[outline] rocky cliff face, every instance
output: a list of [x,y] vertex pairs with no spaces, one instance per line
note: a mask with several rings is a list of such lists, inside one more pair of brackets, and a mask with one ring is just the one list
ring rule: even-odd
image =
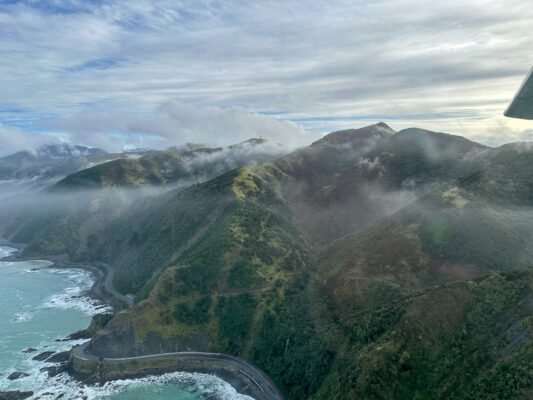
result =
[[133,357],[143,355],[158,354],[187,351],[193,351],[208,352],[211,341],[206,332],[200,332],[189,338],[179,338],[177,337],[166,339],[152,332],[138,339],[136,335],[136,330],[130,314],[123,312],[117,315],[114,320],[92,338],[90,346],[88,348],[89,353],[98,357],[111,358]]

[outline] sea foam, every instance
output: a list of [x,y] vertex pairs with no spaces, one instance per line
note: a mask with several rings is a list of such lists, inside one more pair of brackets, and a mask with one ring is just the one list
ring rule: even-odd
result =
[[140,389],[147,389],[157,391],[157,387],[163,388],[164,387],[175,386],[180,389],[192,393],[201,393],[203,397],[208,398],[212,396],[218,398],[226,400],[253,400],[251,397],[237,393],[235,389],[227,383],[212,375],[206,374],[177,372],[156,376],[149,376],[144,378],[119,380],[107,383],[102,386],[93,385],[83,386],[80,387],[77,382],[73,381],[65,375],[59,376],[57,382],[64,390],[66,397],[73,396],[76,398],[87,396],[88,400],[101,399],[126,391],[136,391]]
[[12,321],[15,322],[25,322],[30,320],[33,318],[33,314],[29,312],[20,312],[15,314],[14,315]]
[[7,257],[12,254],[16,252],[17,250],[13,248],[6,246],[0,246],[0,260],[2,260],[2,258]]
[[48,268],[44,271],[51,273],[62,274],[68,275],[68,285],[64,290],[49,297],[45,300],[42,306],[44,308],[69,309],[79,311],[91,316],[96,314],[105,313],[111,313],[113,308],[96,299],[92,298],[87,295],[87,291],[92,287],[94,280],[91,273],[83,270]]
[[[43,364],[36,361],[31,361],[27,368],[32,377],[22,379],[18,382],[27,388],[35,391],[34,398],[38,398],[48,393],[52,393],[56,396],[63,394],[62,398],[66,400],[85,398],[89,400],[97,400],[102,399],[125,392],[130,392],[135,396],[142,392],[143,394],[158,393],[160,389],[168,388],[173,386],[182,391],[201,394],[201,398],[214,398],[228,400],[254,400],[250,397],[240,394],[229,384],[213,375],[196,373],[177,372],[156,376],[151,376],[135,379],[127,379],[108,382],[103,385],[85,385],[73,379],[64,372],[50,379],[46,373],[39,371]],[[34,390],[37,386],[41,390]]]
[[[132,395],[136,396],[140,393],[157,393],[159,389],[171,387],[191,393],[196,393],[202,398],[214,398],[228,400],[252,400],[251,397],[239,394],[231,385],[215,376],[206,374],[179,372],[169,373],[158,376],[148,376],[143,378],[120,380],[109,382],[103,385],[84,385],[64,373],[51,377],[41,369],[49,364],[33,360],[35,354],[31,353],[27,355],[20,368],[31,376],[12,381],[3,380],[2,390],[31,390],[35,392],[31,399],[42,398],[55,398],[48,395],[52,393],[56,396],[63,395],[62,399],[79,399],[98,400],[122,393],[132,391]],[[53,294],[46,298],[38,309],[73,309],[89,315],[111,311],[110,307],[97,300],[90,298],[87,293],[94,283],[93,275],[86,270],[62,269],[47,266],[51,263],[40,261],[30,261],[30,267],[21,272],[30,274],[37,273],[45,273],[60,274],[66,276],[66,286],[58,293]],[[46,341],[33,345],[41,351],[53,351],[58,352],[68,350],[74,345],[81,344],[84,340],[79,341],[57,342]],[[21,311],[13,315],[16,322],[26,321],[32,318],[33,312]],[[17,250],[0,247],[0,258],[11,254]],[[23,296],[16,295],[18,300],[22,300]],[[11,368],[8,372],[16,371]]]

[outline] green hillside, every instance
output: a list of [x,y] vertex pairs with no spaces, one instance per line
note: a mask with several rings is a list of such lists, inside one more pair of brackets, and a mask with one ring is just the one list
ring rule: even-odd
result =
[[[25,254],[45,254],[62,250],[81,260],[107,262],[115,269],[115,287],[135,297],[135,307],[122,311],[93,338],[91,349],[96,355],[123,356],[188,349],[236,354],[258,365],[275,381],[288,399],[495,399],[526,398],[533,393],[533,259],[531,197],[533,169],[533,149],[527,144],[513,144],[491,149],[457,136],[414,129],[395,132],[383,123],[356,130],[335,132],[309,146],[271,162],[234,169],[206,182],[160,194],[151,191],[131,202],[127,195],[114,219],[95,212],[91,230],[83,223],[70,223],[75,211],[55,230],[36,230]],[[79,180],[105,186],[106,179],[141,186],[160,183],[148,159],[111,176],[86,170]],[[33,225],[31,218],[20,220],[17,236]]]
[[[72,260],[84,261],[91,257],[105,230],[111,223],[140,199],[154,199],[159,195],[173,189],[177,190],[198,182],[202,182],[240,166],[271,160],[283,154],[284,150],[262,139],[252,139],[226,148],[207,148],[199,146],[191,146],[171,151],[151,151],[136,159],[119,159],[87,168],[68,176],[40,193],[22,198],[18,196],[0,205],[0,235],[16,242],[29,243],[25,254],[68,254]],[[161,196],[163,202],[168,197]]]
[[244,142],[223,148],[212,148],[197,146],[190,148],[186,147],[182,150],[174,147],[168,151],[152,151],[139,158],[120,159],[112,161],[79,171],[66,177],[53,186],[50,190],[59,191],[79,189],[83,190],[107,187],[124,187],[133,188],[145,186],[155,186],[173,183],[189,184],[213,178],[222,173],[238,167],[272,160],[280,156],[284,153],[283,149],[276,145],[272,145],[263,139],[251,139]]
[[[532,269],[509,273],[493,273],[477,281],[457,282],[417,292],[392,300],[388,299],[370,310],[357,309],[354,305],[351,317],[346,316],[334,340],[342,345],[338,347],[335,360],[328,376],[314,398],[327,399],[498,399],[527,398],[533,384],[532,285]],[[388,291],[382,289],[381,300]]]

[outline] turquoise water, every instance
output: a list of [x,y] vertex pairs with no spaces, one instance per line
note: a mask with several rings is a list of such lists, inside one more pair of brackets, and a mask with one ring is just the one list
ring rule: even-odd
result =
[[[85,296],[84,292],[92,285],[91,273],[80,270],[53,269],[47,261],[28,261],[26,262],[0,262],[0,372],[0,391],[13,390],[32,391],[36,394],[31,398],[53,399],[60,394],[64,394],[63,399],[82,399],[138,400],[151,399],[158,400],[231,399],[239,400],[251,398],[237,394],[230,385],[212,375],[184,373],[178,372],[155,377],[148,377],[140,379],[116,381],[102,386],[82,386],[64,373],[50,379],[41,369],[52,364],[31,360],[34,356],[44,351],[64,351],[83,341],[55,342],[56,339],[63,338],[76,331],[87,327],[93,314],[110,311],[107,306]],[[10,373],[17,371],[29,373],[29,377],[11,381],[6,378]],[[14,250],[4,247],[0,247],[0,259]],[[31,347],[37,349],[37,352],[26,354],[22,351]],[[55,395],[43,395],[51,392]]]

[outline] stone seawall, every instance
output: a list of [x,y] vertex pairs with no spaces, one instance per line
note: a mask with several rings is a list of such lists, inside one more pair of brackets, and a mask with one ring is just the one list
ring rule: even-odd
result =
[[[263,373],[239,359],[228,356],[214,354],[210,356],[204,353],[200,356],[190,355],[164,356],[166,355],[134,358],[130,359],[107,359],[101,358],[97,360],[77,356],[74,351],[71,360],[71,373],[76,378],[89,383],[101,383],[112,380],[134,378],[179,371],[186,372],[212,374],[228,383],[236,389],[238,393],[246,395],[258,400],[283,400],[283,397],[272,382]],[[222,359],[217,357],[228,357]]]

